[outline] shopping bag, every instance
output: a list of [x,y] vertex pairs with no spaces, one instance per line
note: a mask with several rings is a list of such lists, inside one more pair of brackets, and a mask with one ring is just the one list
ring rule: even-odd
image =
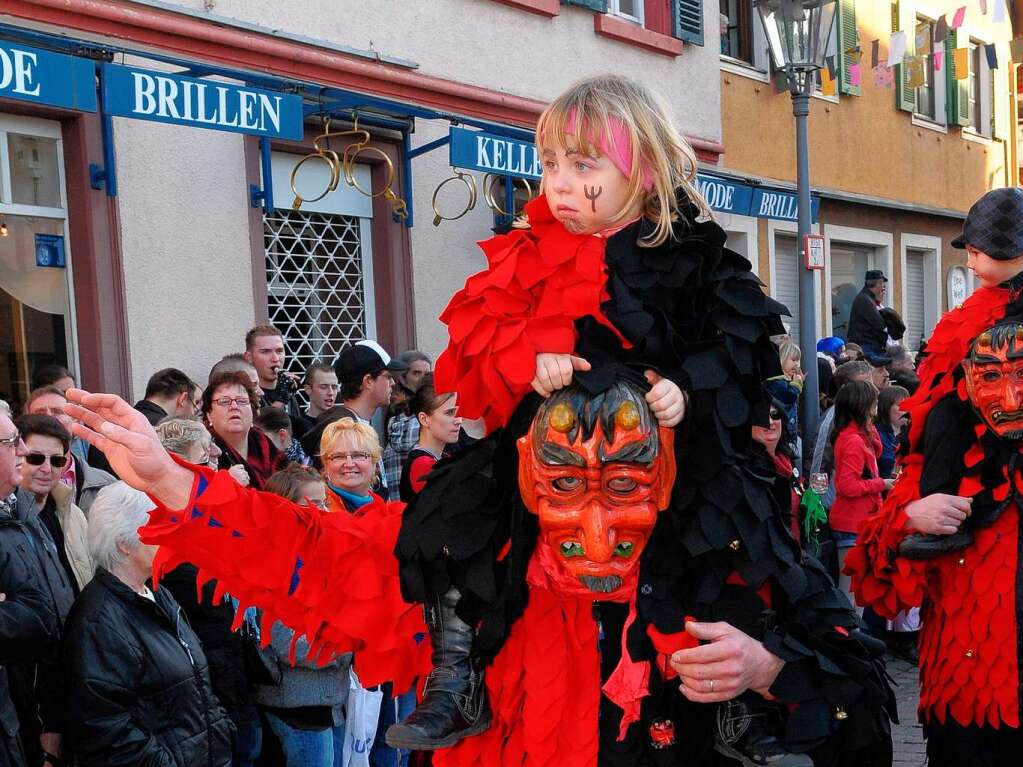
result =
[[349,693],[345,708],[346,723],[342,767],[369,767],[369,755],[375,739],[383,695],[382,691],[363,688],[353,667],[350,671]]

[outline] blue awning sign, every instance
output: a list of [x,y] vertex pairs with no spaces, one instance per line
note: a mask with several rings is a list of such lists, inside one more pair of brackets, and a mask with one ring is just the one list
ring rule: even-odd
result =
[[535,145],[531,142],[479,131],[451,126],[449,130],[450,142],[449,162],[454,167],[507,176],[536,180],[542,176],[542,163],[536,149]]
[[151,121],[254,135],[299,140],[305,135],[302,96],[126,66],[105,63],[102,70],[102,89],[103,109],[107,114]]
[[[707,174],[697,174],[697,185],[713,211],[762,218],[797,222],[798,202],[796,194],[790,191],[743,183]],[[816,222],[820,205],[820,198],[811,196],[811,221]]]
[[7,42],[0,42],[0,98],[8,98],[84,111],[95,111],[97,106],[95,71],[95,64],[91,60]]

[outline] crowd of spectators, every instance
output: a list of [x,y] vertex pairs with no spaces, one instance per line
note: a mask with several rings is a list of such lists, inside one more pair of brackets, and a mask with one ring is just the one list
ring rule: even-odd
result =
[[[264,648],[255,610],[238,615],[238,604],[211,582],[199,582],[196,567],[185,562],[170,570],[155,587],[151,580],[155,549],[140,542],[137,532],[153,504],[117,479],[102,453],[72,436],[64,391],[76,383],[66,367],[47,366],[35,372],[33,387],[17,419],[0,407],[0,717],[4,723],[0,765],[204,765],[333,767],[342,763],[346,731],[345,709],[359,660],[348,655],[323,666],[306,657],[306,641],[278,622]],[[153,424],[164,447],[180,461],[229,472],[235,481],[331,513],[363,513],[419,490],[433,463],[471,438],[462,433],[455,394],[434,392],[428,357],[415,349],[393,358],[372,339],[350,344],[331,362],[314,362],[298,376],[287,372],[283,337],[275,327],[260,324],[245,336],[245,352],[224,355],[201,384],[174,367],[155,372],[135,407]],[[381,689],[378,734],[368,758],[373,767],[407,766],[410,754],[385,747],[381,733],[415,707],[415,691]],[[390,469],[384,469],[385,445]]]

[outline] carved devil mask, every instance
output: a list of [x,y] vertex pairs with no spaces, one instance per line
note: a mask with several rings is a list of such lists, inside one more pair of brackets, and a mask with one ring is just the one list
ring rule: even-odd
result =
[[539,561],[552,579],[563,582],[567,576],[591,591],[606,593],[616,591],[638,567],[639,557],[655,525],[659,511],[667,507],[675,475],[672,430],[658,427],[638,386],[621,381],[603,393],[591,396],[574,387],[555,393],[541,406],[527,434],[518,440],[520,492],[527,509],[538,516],[540,528]]
[[976,413],[992,432],[1001,439],[1016,440],[1023,438],[1023,323],[1005,323],[982,332],[972,343],[968,357],[963,362],[966,389],[971,403]]

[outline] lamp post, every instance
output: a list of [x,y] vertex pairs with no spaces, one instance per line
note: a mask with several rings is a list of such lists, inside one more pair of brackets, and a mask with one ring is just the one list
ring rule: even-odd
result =
[[815,73],[822,68],[828,49],[834,23],[836,7],[835,0],[755,0],[775,67],[784,71],[788,80],[796,126],[797,192],[798,212],[798,250],[802,255],[799,271],[799,323],[800,347],[805,373],[800,412],[804,445],[810,445],[816,436],[819,418],[819,391],[816,360],[817,314],[814,293],[815,273],[806,267],[806,235],[811,232],[811,209],[807,123],[811,95],[815,87]]

